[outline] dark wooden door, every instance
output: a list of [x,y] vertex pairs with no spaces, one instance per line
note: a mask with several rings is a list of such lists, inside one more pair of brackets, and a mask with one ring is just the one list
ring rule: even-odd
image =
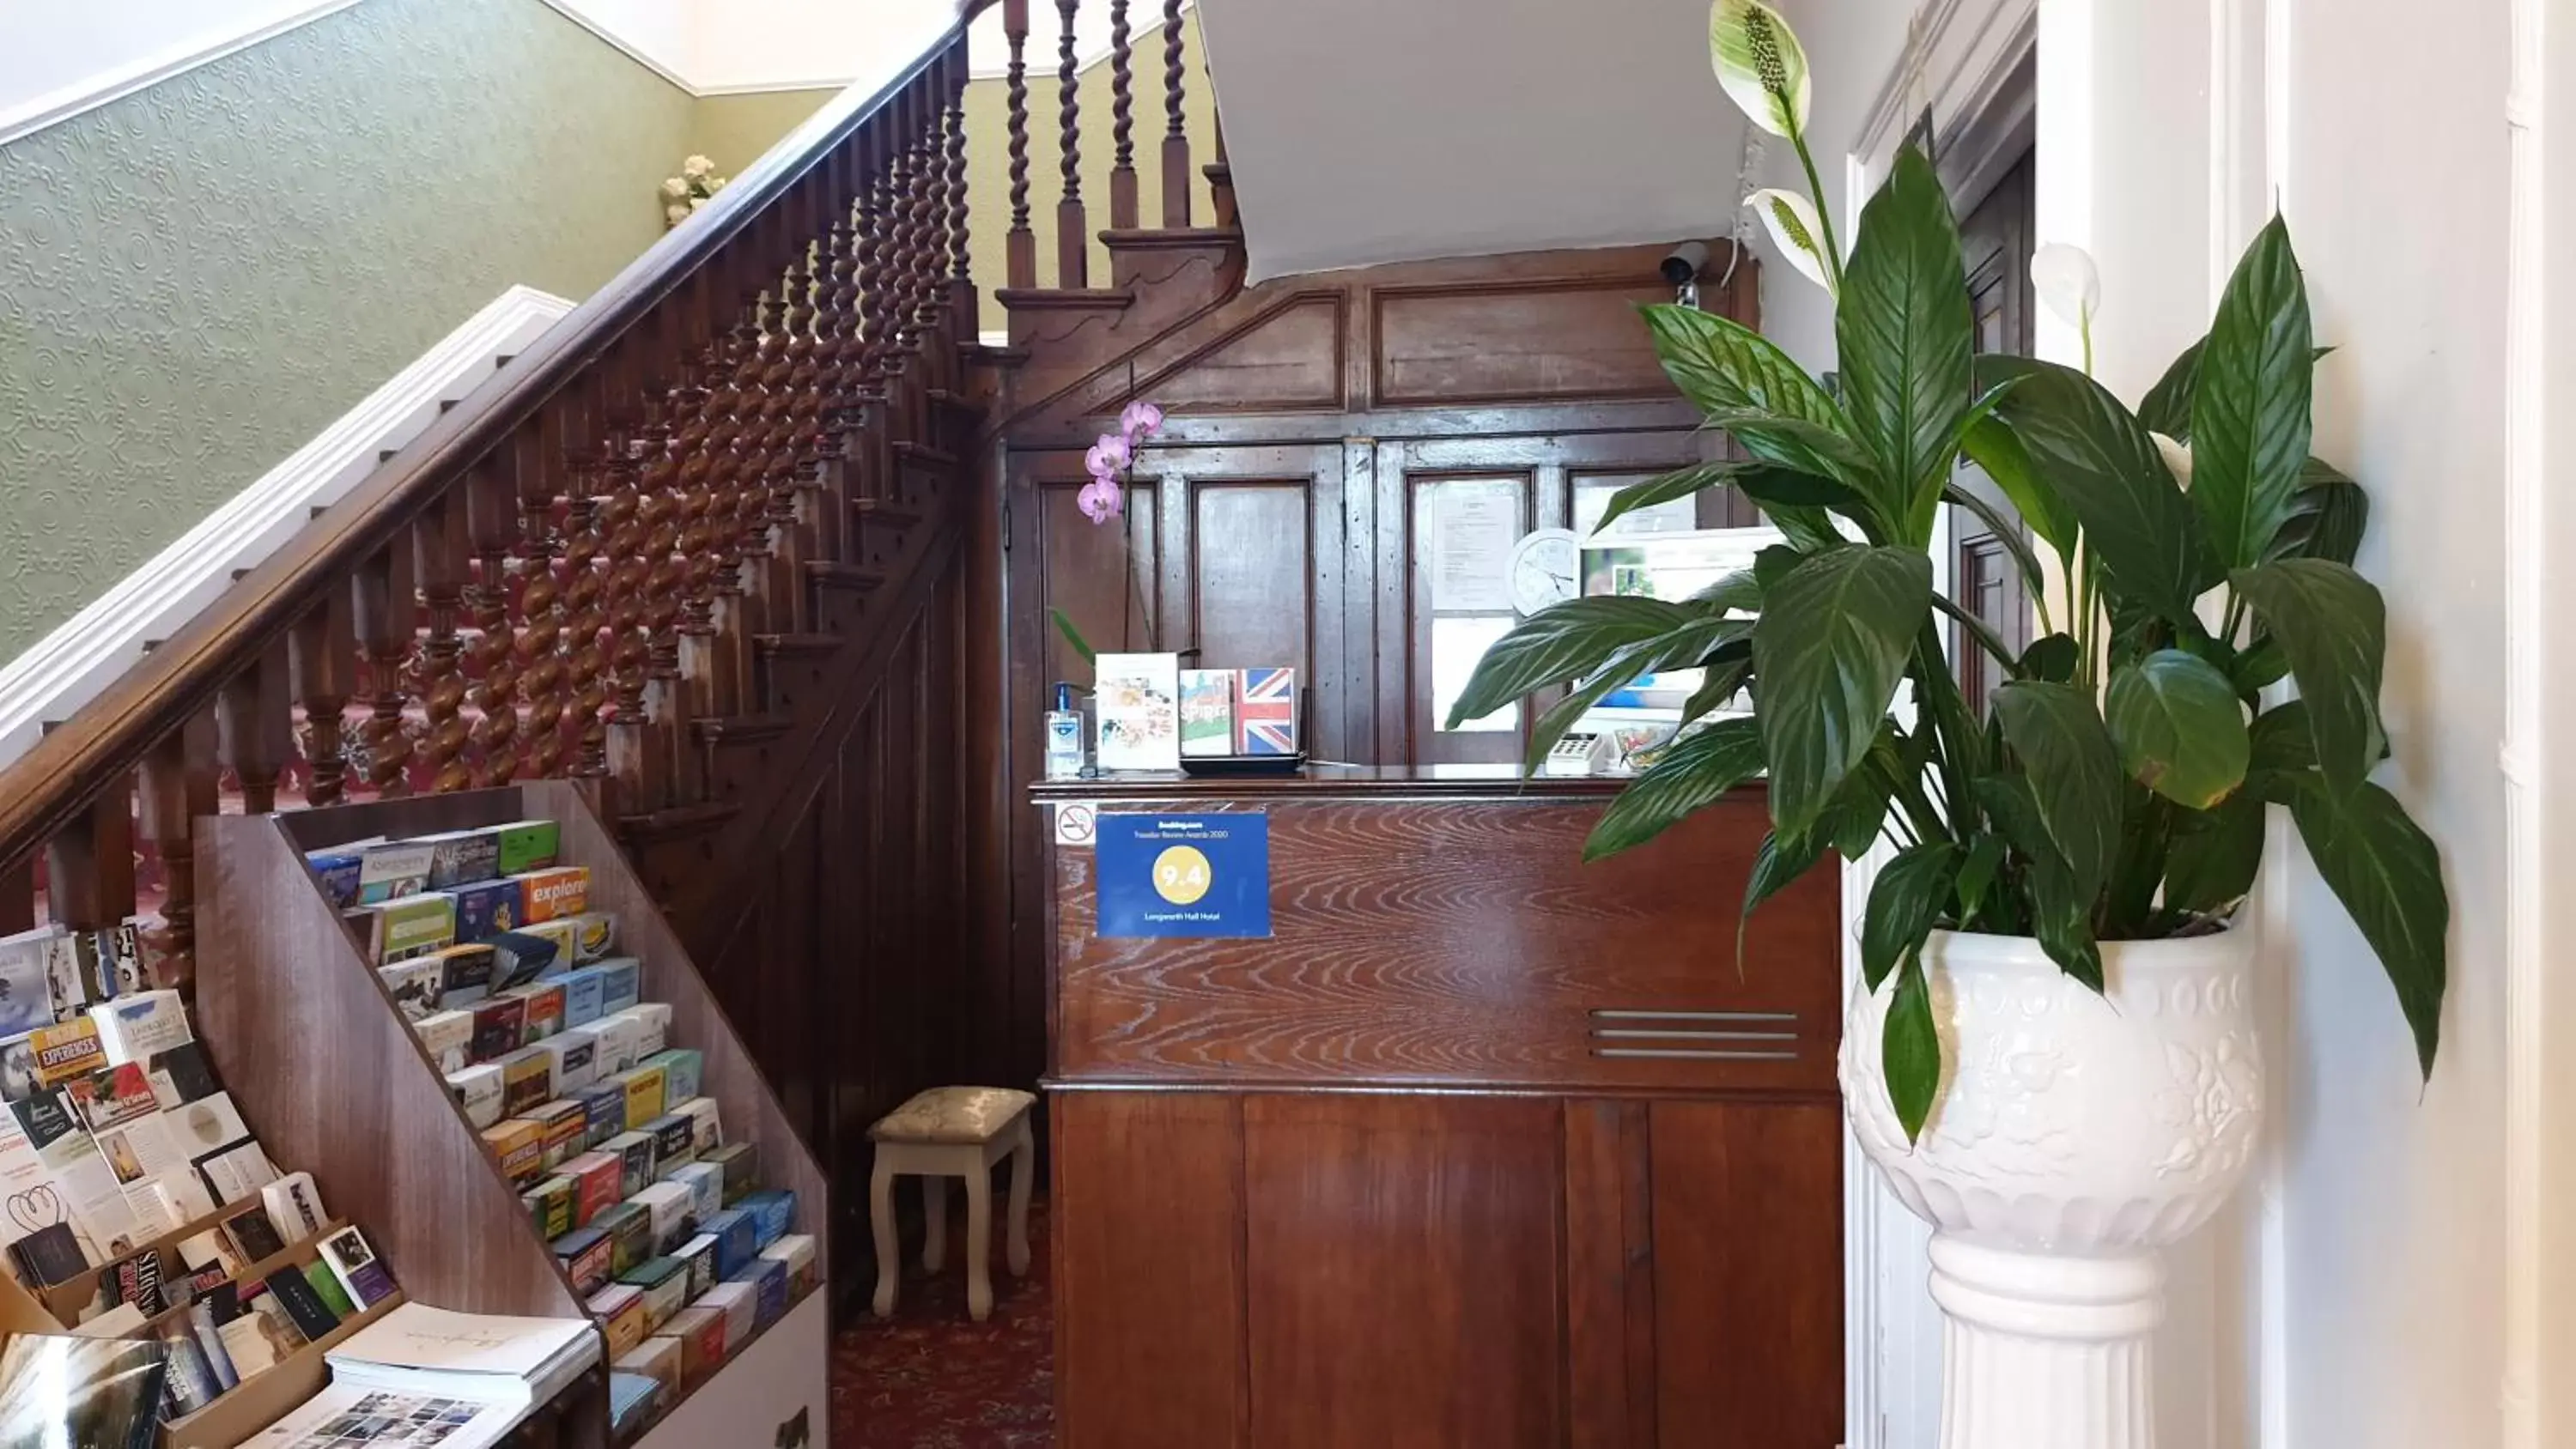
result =
[[[2029,269],[2035,234],[2034,154],[2026,151],[1961,221],[1961,234],[1979,353],[2030,356],[2034,345],[2033,291]],[[2019,652],[2031,642],[2032,601],[2006,544],[1973,511],[1952,509],[1951,598]],[[1952,656],[1961,688],[1972,705],[1981,709],[2004,675],[1962,626],[1953,622]],[[2010,503],[1981,471],[1969,466],[1959,473],[1958,485],[1976,494],[2018,525]]]

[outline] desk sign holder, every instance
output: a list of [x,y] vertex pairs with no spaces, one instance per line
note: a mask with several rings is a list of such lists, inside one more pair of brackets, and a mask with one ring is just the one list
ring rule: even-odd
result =
[[1102,938],[1200,937],[1265,938],[1271,936],[1269,836],[1266,812],[1240,811],[1199,814],[1101,814],[1096,829],[1097,933]]

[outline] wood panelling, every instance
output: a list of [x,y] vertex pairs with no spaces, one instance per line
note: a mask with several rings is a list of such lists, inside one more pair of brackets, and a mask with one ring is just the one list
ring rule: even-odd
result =
[[1153,397],[1167,407],[1204,415],[1317,409],[1337,411],[1344,406],[1342,355],[1345,302],[1339,293],[1294,295],[1193,356],[1176,362],[1138,384],[1139,394]]
[[1638,1101],[1574,1100],[1564,1105],[1566,1292],[1570,1449],[1623,1449],[1657,1443],[1655,1294],[1649,1104]]
[[[1057,850],[1057,1076],[1066,1080],[1467,1082],[1573,1088],[1750,1088],[1831,1094],[1839,1029],[1835,874],[1818,869],[1755,914],[1740,971],[1734,966],[1737,906],[1767,815],[1758,791],[1716,805],[1642,848],[1589,866],[1575,863],[1601,805],[1594,798],[1500,798],[1452,803],[1404,800],[1398,784],[1375,798],[1335,798],[1331,783],[1315,782],[1314,798],[1269,801],[1273,939],[1105,939],[1094,936],[1090,851]],[[1696,1020],[1616,1013],[1712,1013]]]
[[1191,640],[1204,667],[1240,667],[1258,664],[1286,664],[1296,668],[1301,681],[1313,678],[1312,617],[1316,588],[1312,564],[1311,491],[1308,479],[1203,482],[1190,485]]
[[1233,1097],[1209,1093],[1063,1093],[1051,1099],[1054,1180],[1051,1204],[1061,1431],[1064,1449],[1232,1449],[1250,1443],[1245,1380],[1242,1237],[1244,1210],[1242,1104]]
[[[1094,524],[1077,507],[1081,481],[1049,481],[1035,490],[1037,542],[1043,558],[1038,616],[1061,609],[1097,651],[1143,650],[1153,633],[1159,592],[1159,516],[1154,483],[1141,481],[1129,488],[1122,520]],[[1093,679],[1092,667],[1051,624],[1040,632],[1045,687],[1062,680],[1087,690]]]
[[1508,1448],[1562,1443],[1564,1410],[1559,1307],[1560,1155],[1557,1103],[1542,1099],[1328,1094],[1248,1097],[1242,1104],[1249,1379],[1254,1443],[1267,1446],[1373,1445],[1396,1449]]
[[1829,1101],[1802,1105],[1660,1100],[1651,1106],[1652,1251],[1662,1291],[1655,1296],[1657,1410],[1663,1444],[1704,1449],[1832,1449],[1843,1439],[1841,1249],[1841,1127],[1839,1106]]
[[1376,346],[1371,359],[1374,396],[1386,405],[1451,404],[1463,401],[1514,402],[1667,395],[1671,386],[1634,311],[1637,304],[1672,301],[1671,287],[1615,276],[1535,284],[1506,281],[1420,288],[1380,287],[1369,292]]

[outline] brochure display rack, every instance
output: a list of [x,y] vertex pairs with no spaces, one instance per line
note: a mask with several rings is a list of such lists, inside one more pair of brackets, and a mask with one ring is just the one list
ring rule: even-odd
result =
[[[538,819],[560,826],[558,865],[588,870],[588,910],[614,914],[618,956],[635,958],[641,1001],[668,1005],[667,1042],[702,1059],[697,1093],[716,1104],[725,1142],[755,1145],[761,1187],[794,1195],[794,1231],[813,1238],[813,1265],[785,1307],[713,1360],[698,1361],[649,1414],[611,1433],[609,1395],[594,1388],[566,1412],[561,1441],[578,1449],[715,1443],[703,1426],[719,1425],[723,1442],[823,1446],[826,1442],[828,1204],[822,1175],[695,967],[577,785],[554,780],[501,789],[264,816],[205,818],[196,827],[201,889],[197,1010],[213,1061],[277,1157],[311,1170],[332,1210],[364,1225],[408,1296],[464,1312],[567,1318],[591,1315],[597,1294],[578,1291],[570,1270],[487,1143],[308,861],[308,854],[379,837],[399,841]],[[0,1293],[0,1327],[17,1310]],[[317,1386],[323,1344],[311,1346]]]

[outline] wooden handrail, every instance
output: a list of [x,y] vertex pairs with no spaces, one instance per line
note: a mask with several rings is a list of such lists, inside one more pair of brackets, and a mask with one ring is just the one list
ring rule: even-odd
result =
[[[927,50],[880,86],[852,85],[716,196],[689,222],[670,231],[506,367],[450,410],[329,513],[245,578],[0,775],[0,868],[31,855],[90,812],[92,801],[143,766],[156,745],[214,706],[222,690],[278,648],[324,593],[400,542],[404,531],[656,311],[708,277],[712,264],[748,246],[775,253],[789,236],[773,227],[789,198],[834,168],[854,190],[859,169],[851,152],[871,124],[890,117],[929,80],[962,86],[966,21],[992,0],[967,0],[954,24]],[[728,297],[699,297],[709,319],[725,310]]]

